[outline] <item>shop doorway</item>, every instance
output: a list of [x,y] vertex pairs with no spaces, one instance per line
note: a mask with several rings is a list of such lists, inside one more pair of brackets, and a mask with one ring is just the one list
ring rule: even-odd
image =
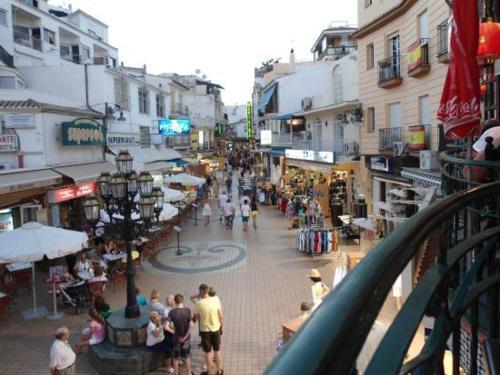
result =
[[41,209],[42,205],[29,205],[25,206],[21,206],[20,209],[20,213],[21,225],[23,225],[27,223],[28,222],[37,221],[37,212]]

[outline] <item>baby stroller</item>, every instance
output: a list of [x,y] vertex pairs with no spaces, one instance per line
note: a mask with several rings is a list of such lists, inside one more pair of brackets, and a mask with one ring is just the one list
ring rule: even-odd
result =
[[225,221],[226,229],[232,229],[233,225],[234,215],[228,215],[230,216],[225,216]]
[[73,306],[75,309],[75,313],[78,314],[89,307],[90,307],[90,301],[91,301],[87,284],[86,284],[84,280],[66,287],[61,287],[62,303],[68,306]]

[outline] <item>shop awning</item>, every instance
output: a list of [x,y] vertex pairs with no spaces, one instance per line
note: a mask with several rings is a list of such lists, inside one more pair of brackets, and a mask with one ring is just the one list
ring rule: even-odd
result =
[[170,160],[182,158],[182,155],[177,151],[173,149],[169,148],[161,148],[157,149],[154,147],[145,148],[136,146],[130,146],[126,147],[108,147],[114,155],[118,155],[119,151],[124,149],[128,150],[132,157],[138,161],[144,163],[149,163],[159,161],[170,161]]
[[184,158],[176,158],[178,159],[173,159],[168,162],[175,164],[178,167],[187,165],[192,164],[194,159],[192,160],[188,160]]
[[441,176],[439,172],[430,172],[421,170],[418,168],[403,168],[401,172],[401,176],[409,179],[414,181],[419,184],[426,187],[434,186],[439,187],[441,186]]
[[62,183],[62,176],[51,169],[31,170],[22,169],[14,171],[0,172],[0,194],[4,194],[33,189],[34,188],[49,186]]
[[278,120],[287,120],[292,119],[293,115],[293,113],[285,113],[287,114],[283,114],[279,116],[278,115]]
[[259,111],[263,112],[265,108],[268,104],[270,100],[276,89],[277,85],[278,84],[275,84],[273,85],[265,91],[260,101],[259,100],[258,109]]
[[112,173],[116,171],[116,167],[114,164],[107,162],[99,162],[97,163],[92,163],[84,164],[72,165],[57,167],[53,168],[54,171],[60,174],[70,178],[76,183],[88,182],[94,180],[103,172],[107,172]]
[[287,159],[287,164],[293,166],[313,171],[330,174],[331,173],[333,169],[333,165],[331,164],[314,162],[308,161],[291,159]]
[[153,172],[167,170],[173,167],[174,165],[170,162],[158,161],[160,162],[145,163],[143,168],[142,171]]

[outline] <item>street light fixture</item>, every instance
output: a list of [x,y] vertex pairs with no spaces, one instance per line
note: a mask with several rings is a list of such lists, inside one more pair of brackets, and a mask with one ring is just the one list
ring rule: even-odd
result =
[[[95,230],[99,221],[101,205],[99,201],[104,201],[104,206],[109,216],[109,225],[118,224],[121,229],[121,236],[125,243],[127,258],[126,268],[127,284],[127,304],[125,310],[125,317],[129,319],[139,318],[141,312],[136,300],[135,275],[135,266],[133,262],[131,243],[140,234],[148,231],[149,225],[155,218],[158,223],[161,211],[163,207],[164,195],[162,189],[155,189],[153,195],[153,179],[149,172],[141,172],[138,177],[136,172],[132,170],[133,158],[127,151],[120,151],[115,160],[118,171],[111,176],[109,173],[102,173],[97,180],[98,193],[101,199],[95,196],[89,196],[83,204],[86,217]],[[131,215],[135,212],[140,214],[140,221],[134,221]]]

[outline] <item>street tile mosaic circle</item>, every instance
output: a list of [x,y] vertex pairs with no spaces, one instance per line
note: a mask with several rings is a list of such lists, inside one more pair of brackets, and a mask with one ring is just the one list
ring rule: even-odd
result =
[[170,246],[159,250],[149,261],[154,268],[163,271],[177,273],[202,273],[219,271],[237,265],[246,257],[246,252],[243,247],[235,243],[188,242],[184,242],[180,247],[181,255],[177,255],[178,251],[177,246]]

